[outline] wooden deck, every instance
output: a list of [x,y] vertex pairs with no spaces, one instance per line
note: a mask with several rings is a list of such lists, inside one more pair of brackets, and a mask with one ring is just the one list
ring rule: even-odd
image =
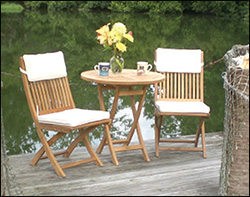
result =
[[[25,196],[121,196],[213,196],[217,196],[219,187],[219,175],[221,163],[221,159],[223,136],[224,135],[220,132],[206,134],[207,159],[202,158],[202,152],[161,151],[159,158],[155,158],[154,140],[144,141],[151,161],[145,163],[141,151],[137,150],[116,153],[120,166],[113,166],[108,147],[105,146],[103,152],[98,156],[105,166],[101,167],[97,166],[92,162],[64,170],[67,178],[62,178],[57,176],[49,161],[45,159],[40,161],[37,166],[28,165],[34,154],[29,154],[13,155],[9,157],[9,163],[12,167],[12,172],[16,177],[14,182],[18,183]],[[61,164],[65,161],[83,159],[87,153],[84,147],[75,149],[70,158],[65,158],[61,156],[57,157]],[[195,136],[185,136],[188,139]]]

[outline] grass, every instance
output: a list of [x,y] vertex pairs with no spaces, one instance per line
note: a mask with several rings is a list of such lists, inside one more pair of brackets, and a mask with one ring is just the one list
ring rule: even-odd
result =
[[1,13],[18,13],[22,12],[24,8],[20,5],[19,4],[11,3],[4,3],[2,4],[1,5]]

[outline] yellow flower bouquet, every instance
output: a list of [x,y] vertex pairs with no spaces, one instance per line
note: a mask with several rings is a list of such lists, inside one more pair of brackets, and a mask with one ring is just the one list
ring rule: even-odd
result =
[[127,34],[127,29],[125,25],[121,22],[117,22],[112,26],[111,31],[109,27],[110,23],[107,23],[109,24],[103,26],[96,30],[97,34],[97,39],[101,45],[103,45],[105,49],[109,49],[113,51],[113,56],[110,60],[110,67],[113,73],[120,73],[122,70],[124,66],[124,61],[121,54],[127,50],[126,42],[128,41],[133,42],[134,40],[133,35],[132,37],[132,33],[130,30]]

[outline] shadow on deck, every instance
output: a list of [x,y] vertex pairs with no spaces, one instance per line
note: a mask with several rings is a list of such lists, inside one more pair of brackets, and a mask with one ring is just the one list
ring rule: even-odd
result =
[[[28,165],[35,153],[9,156],[9,162],[12,167],[12,172],[15,176],[15,180],[23,192],[24,196],[38,195],[45,196],[126,196],[154,196],[158,195],[165,196],[217,196],[219,187],[219,175],[221,163],[221,158],[223,138],[222,132],[206,133],[206,139],[207,159],[202,158],[202,152],[161,151],[159,158],[155,158],[154,140],[144,141],[151,161],[145,163],[141,150],[136,150],[116,153],[120,166],[113,166],[108,147],[105,146],[103,152],[98,156],[104,165],[103,167],[96,166],[93,162],[85,164],[64,170],[67,178],[62,178],[57,176],[49,161],[46,159],[41,161],[35,166]],[[84,147],[76,148],[69,159],[61,156],[56,157],[61,165],[65,161],[82,159],[86,156],[87,152]],[[195,137],[191,135],[184,138],[191,139]]]

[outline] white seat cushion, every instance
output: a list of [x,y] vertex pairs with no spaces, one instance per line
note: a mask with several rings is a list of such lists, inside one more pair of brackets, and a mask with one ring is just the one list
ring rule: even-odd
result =
[[206,103],[200,102],[195,102],[189,101],[189,102],[171,101],[157,101],[156,100],[155,105],[160,112],[170,112],[187,113],[209,113],[210,111],[210,107],[205,104]]
[[156,55],[154,63],[156,67],[156,70],[160,72],[172,72],[193,73],[199,73],[201,72],[201,68],[204,64],[202,61],[202,51],[199,49],[178,49],[162,48],[158,48],[155,55]]
[[97,110],[90,110],[74,108],[75,109],[64,110],[64,111],[47,114],[43,115],[39,115],[38,118],[39,123],[52,124],[58,125],[75,127],[76,126],[92,122],[110,118],[110,113],[105,111]]
[[58,51],[58,52],[47,53],[41,54],[27,54],[23,55],[24,63],[25,61],[26,70],[29,82],[30,81],[35,81],[53,79],[67,76],[66,67],[63,53],[62,51]]

